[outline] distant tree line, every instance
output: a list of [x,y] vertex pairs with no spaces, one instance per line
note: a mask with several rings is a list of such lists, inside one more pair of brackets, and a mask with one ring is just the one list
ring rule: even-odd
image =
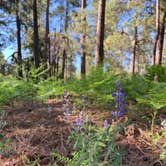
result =
[[[166,22],[166,0],[142,0],[138,1],[132,0],[63,0],[30,0],[26,1],[22,0],[0,0],[0,52],[0,71],[3,75],[11,73],[20,78],[27,77],[29,72],[33,70],[39,71],[43,73],[43,77],[46,78],[53,76],[63,79],[71,78],[80,71],[80,76],[84,77],[92,68],[101,66],[107,70],[111,70],[117,72],[121,72],[126,71],[131,73],[132,75],[136,73],[140,74],[144,72],[146,65],[153,65],[160,66],[166,64],[166,42],[164,42]],[[3,57],[2,50],[10,46],[14,47],[10,63]]]

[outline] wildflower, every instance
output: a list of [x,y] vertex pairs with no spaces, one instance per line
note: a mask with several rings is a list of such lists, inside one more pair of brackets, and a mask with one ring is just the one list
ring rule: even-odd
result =
[[80,128],[84,123],[83,120],[82,120],[79,118],[77,118],[75,122],[76,122],[76,128]]
[[125,92],[124,94],[121,90],[118,94],[119,97],[124,97],[125,96]]
[[112,95],[114,98],[114,100],[116,104],[116,110],[111,113],[113,116],[119,117],[123,116],[123,115],[125,111],[124,105],[125,103],[125,94],[122,90],[122,87],[120,83],[118,82],[120,81],[116,81],[116,91],[112,93]]
[[62,107],[62,109],[64,116],[65,119],[70,120],[70,112],[69,114],[70,110],[70,93],[65,90],[64,93],[64,97]]
[[116,117],[122,117],[124,113],[125,112],[119,111],[112,111],[111,114]]
[[116,97],[116,92],[113,92],[112,95],[112,97]]
[[118,80],[116,82],[116,88],[117,90],[121,90],[122,88],[122,87]]
[[70,120],[70,114],[67,112],[62,113],[64,114],[65,119]]
[[105,119],[103,123],[104,129],[107,129],[109,125],[108,126],[108,121],[106,120]]

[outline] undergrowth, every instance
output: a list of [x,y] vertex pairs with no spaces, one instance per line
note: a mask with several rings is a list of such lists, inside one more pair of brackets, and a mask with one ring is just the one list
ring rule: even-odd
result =
[[[64,92],[65,90],[69,91],[72,95],[72,103],[75,103],[77,107],[83,108],[81,107],[82,101],[81,96],[86,96],[87,106],[91,106],[91,108],[94,103],[94,106],[109,105],[109,109],[113,111],[115,96],[112,94],[115,93],[115,86],[118,80],[122,85],[124,93],[128,95],[125,98],[126,102],[125,104],[129,106],[131,102],[135,106],[135,110],[127,109],[129,115],[132,110],[137,117],[138,111],[147,112],[144,110],[152,110],[152,115],[149,121],[150,125],[151,123],[152,134],[156,134],[153,131],[154,124],[158,113],[163,110],[166,106],[166,83],[163,78],[158,82],[152,80],[151,77],[153,76],[147,74],[144,76],[131,76],[124,73],[119,75],[108,72],[104,72],[100,70],[93,70],[88,76],[82,79],[78,79],[74,78],[65,81],[54,78],[50,78],[46,80],[35,81],[31,80],[27,81],[23,80],[19,80],[11,76],[4,76],[0,75],[0,109],[4,110],[2,106],[9,105],[13,106],[14,102],[21,101],[27,102],[28,101],[41,101],[43,102],[50,98],[63,98]],[[70,138],[74,143],[73,149],[72,158],[66,158],[55,152],[52,153],[52,156],[57,159],[61,162],[70,166],[84,165],[93,166],[99,165],[99,166],[112,164],[117,166],[121,164],[122,158],[119,147],[115,143],[115,138],[118,132],[122,132],[123,127],[120,126],[116,128],[108,127],[105,129],[98,128],[90,125],[84,124],[82,131],[77,129],[71,132]],[[160,156],[162,160],[165,160],[165,146],[164,144],[162,153]],[[0,147],[4,150],[4,145]],[[76,123],[81,123],[81,121],[77,121]]]
[[[10,76],[5,77],[0,74],[0,105],[10,104],[14,101],[26,101],[33,100],[44,101],[49,98],[53,98],[57,97],[62,98],[64,90],[66,89],[73,94],[76,98],[79,96],[84,95],[87,97],[90,104],[94,103],[96,105],[104,105],[112,103],[113,101],[112,93],[114,92],[114,86],[117,79],[121,82],[124,89],[125,93],[127,93],[127,101],[134,101],[139,103],[156,109],[160,109],[166,106],[166,100],[165,102],[166,94],[166,82],[155,82],[148,79],[142,76],[135,76],[131,77],[131,76],[125,74],[117,75],[112,73],[106,72],[99,70],[93,70],[87,77],[83,79],[78,79],[74,78],[66,81],[60,80],[56,78],[52,78],[35,83],[32,81],[18,80]],[[75,99],[78,103],[80,102],[76,99]]]

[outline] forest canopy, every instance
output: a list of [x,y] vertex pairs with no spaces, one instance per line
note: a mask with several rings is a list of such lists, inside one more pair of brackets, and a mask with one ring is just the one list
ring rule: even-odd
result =
[[[166,2],[163,0],[149,0],[131,1],[109,0],[100,2],[88,0],[77,1],[69,0],[64,1],[44,0],[32,0],[28,1],[16,0],[5,1],[1,0],[0,9],[0,26],[1,30],[0,37],[1,41],[0,46],[1,51],[4,55],[1,58],[1,69],[3,73],[9,74],[13,74],[18,77],[26,77],[26,73],[30,73],[30,70],[41,68],[46,76],[53,76],[64,79],[70,78],[74,76],[85,75],[98,64],[104,64],[105,70],[113,70],[116,72],[128,72],[132,74],[136,73],[141,74],[145,73],[146,66],[157,65],[165,65],[165,58],[166,52],[164,38],[165,30],[166,8],[165,10]],[[4,67],[4,61],[6,67]]]

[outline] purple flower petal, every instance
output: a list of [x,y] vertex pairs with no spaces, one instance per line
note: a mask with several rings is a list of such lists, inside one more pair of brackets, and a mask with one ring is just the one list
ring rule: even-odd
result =
[[113,92],[112,95],[112,97],[116,97],[117,93],[116,95],[116,92]]
[[111,114],[114,116],[118,117],[122,117],[124,113],[123,111],[113,111]]
[[105,119],[103,125],[105,130],[106,129],[107,129],[109,125],[108,126],[108,121],[106,120]]
[[76,127],[78,128],[80,127],[84,124],[83,119],[82,121],[79,117],[77,120],[76,118]]
[[125,93],[124,93],[120,91],[118,94],[118,96],[123,97],[125,96]]

